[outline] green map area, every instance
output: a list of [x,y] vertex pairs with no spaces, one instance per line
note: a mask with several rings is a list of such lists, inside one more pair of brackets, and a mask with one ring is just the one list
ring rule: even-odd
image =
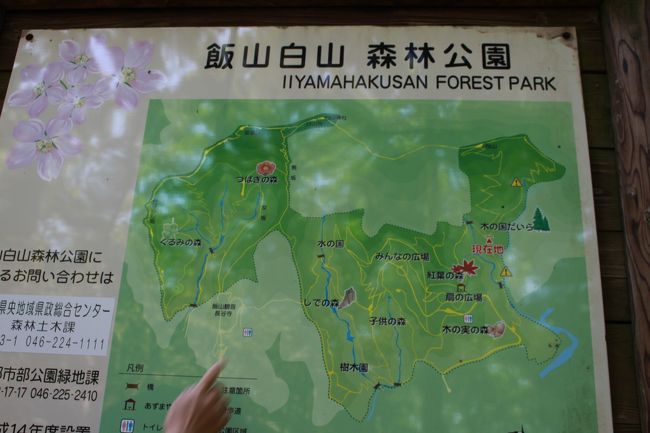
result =
[[[507,406],[488,423],[495,432],[543,423],[548,403],[527,406],[509,384],[525,388],[534,380],[541,395],[566,392],[552,386],[553,377],[580,372],[579,396],[592,402],[578,425],[583,432],[596,429],[583,245],[572,240],[563,253],[549,258],[547,242],[554,248],[568,233],[579,234],[581,221],[571,126],[554,117],[566,134],[536,142],[537,126],[531,134],[490,125],[480,139],[463,143],[462,117],[441,128],[426,114],[446,107],[440,102],[375,101],[374,112],[361,102],[261,102],[253,112],[266,121],[245,122],[247,111],[233,103],[232,113],[213,102],[163,103],[153,101],[145,141],[158,143],[175,130],[172,113],[241,120],[227,133],[195,151],[188,161],[161,162],[160,144],[144,149],[125,266],[148,266],[148,272],[138,278],[125,268],[109,374],[159,374],[164,404],[179,385],[161,372],[198,372],[220,356],[230,357],[234,396],[241,399],[242,416],[233,418],[238,428],[257,432],[284,423],[282,413],[293,409],[311,415],[282,431],[336,431],[349,423],[376,431],[412,431],[408,417],[379,429],[377,423],[392,413],[381,413],[379,395],[409,396],[412,403],[432,406],[424,424],[470,431],[478,420],[464,418],[471,413],[480,416],[491,397]],[[452,377],[470,378],[482,371],[472,383],[474,399],[456,402],[456,410],[445,416],[432,408],[443,394],[453,395]],[[125,416],[120,406],[129,394],[117,389],[107,392],[103,423]],[[491,396],[489,370],[511,372],[504,392]],[[487,107],[514,114],[518,107],[495,103],[465,103],[475,116]],[[218,134],[196,120],[188,141]],[[543,104],[527,104],[519,115],[532,121]],[[443,385],[423,394],[424,376],[437,377]],[[296,390],[282,371],[309,376]],[[127,330],[139,320],[148,333],[134,339]],[[143,355],[129,354],[126,346],[135,341],[144,342]],[[561,322],[569,331],[547,319],[582,316],[582,322]],[[145,406],[137,414],[144,420],[161,423]],[[175,352],[169,358],[147,353],[151,347]],[[557,290],[569,276],[575,280],[559,299]],[[267,410],[256,417],[251,401]],[[574,267],[562,268],[563,260],[577,260]],[[277,110],[271,115],[262,111],[275,103]],[[162,167],[179,166],[157,177]],[[573,215],[565,216],[567,203],[571,203]],[[567,104],[553,107],[566,114]],[[147,286],[147,295],[133,287]]]

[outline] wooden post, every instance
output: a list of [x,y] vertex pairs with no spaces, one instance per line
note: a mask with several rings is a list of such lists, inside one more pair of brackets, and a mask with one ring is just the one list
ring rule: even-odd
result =
[[639,390],[641,424],[643,433],[650,433],[648,410],[650,406],[650,229],[650,43],[648,31],[648,21],[650,17],[650,5],[647,0],[605,0],[602,17],[605,35],[612,104],[612,113],[615,132],[626,245],[627,267],[631,292],[637,373]]

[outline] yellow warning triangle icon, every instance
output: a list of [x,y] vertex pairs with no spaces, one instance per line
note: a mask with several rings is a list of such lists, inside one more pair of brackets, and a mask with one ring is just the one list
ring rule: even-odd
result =
[[515,177],[512,182],[512,187],[522,187],[522,183],[520,179],[516,177]]
[[501,277],[512,277],[512,273],[511,272],[507,266],[505,266],[502,270],[500,274]]

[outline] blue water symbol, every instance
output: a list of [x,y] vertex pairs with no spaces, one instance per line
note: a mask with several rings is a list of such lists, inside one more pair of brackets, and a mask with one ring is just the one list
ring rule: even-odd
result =
[[[352,335],[351,328],[349,321],[341,318],[338,313],[338,308],[332,306],[330,309],[337,319],[346,324],[346,340],[352,343],[354,342],[354,336]],[[321,260],[321,269],[326,275],[326,280],[324,289],[325,291],[324,299],[329,300],[329,285],[331,280],[332,274],[325,266],[326,262],[325,256]],[[326,220],[326,216],[323,216],[321,220],[321,239],[323,239],[324,231],[324,225]],[[355,351],[354,344],[352,348],[353,362],[357,363],[356,362],[356,355]],[[323,248],[321,246],[321,253],[324,254]]]
[[539,373],[540,378],[544,378],[551,372],[567,362],[573,355],[579,344],[578,338],[565,329],[550,325],[546,320],[553,312],[555,308],[550,308],[544,312],[540,318],[540,323],[554,332],[558,334],[564,334],[570,339],[571,345],[560,353],[557,357],[553,359],[551,363]]
[[198,275],[196,283],[196,289],[195,298],[193,303],[196,304],[198,303],[198,299],[200,291],[200,282],[204,274],[207,261],[209,254],[205,253],[204,258],[199,275]]
[[[193,303],[197,305],[200,291],[200,283],[205,271],[206,266],[209,255],[219,249],[224,242],[225,238],[224,232],[225,218],[224,208],[225,206],[225,197],[229,188],[226,186],[224,190],[224,194],[219,201],[221,212],[221,232],[218,243],[213,246],[209,248],[210,252],[205,254],[204,258],[196,283],[196,289],[195,298]],[[199,235],[207,244],[207,241],[204,236],[200,233],[198,219],[194,214],[190,214],[195,220],[196,224],[195,229]]]
[[199,224],[199,220],[197,216],[192,213],[189,213],[190,217],[194,218],[195,225],[192,230],[196,232],[199,237],[204,241],[202,242],[208,243],[208,237],[204,235],[201,231]]

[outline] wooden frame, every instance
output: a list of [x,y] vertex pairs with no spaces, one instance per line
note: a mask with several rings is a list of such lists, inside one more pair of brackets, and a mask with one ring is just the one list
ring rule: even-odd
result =
[[647,413],[650,403],[650,147],[649,141],[650,125],[647,105],[650,101],[650,40],[648,32],[648,17],[650,6],[646,0],[614,1],[605,2],[603,13],[612,100],[612,116],[615,130],[621,197],[626,245],[627,268],[632,300],[635,352],[637,371],[641,424],[644,433],[650,432],[650,420]]
[[[497,0],[488,5],[482,0],[408,0],[401,2],[390,0],[334,0],[328,3],[293,0],[253,0],[216,2],[207,0],[167,0],[163,2],[152,0],[61,0],[57,2],[45,2],[41,0],[0,0],[0,7],[5,9],[0,36],[0,95],[5,94],[18,41],[23,29],[38,28],[255,25],[349,24],[403,25],[407,24],[569,26],[577,27],[586,111],[600,251],[615,429],[619,432],[638,432],[642,422],[644,432],[650,433],[648,422],[650,366],[649,329],[650,303],[648,299],[649,261],[650,180],[648,176],[648,134],[648,121],[643,117],[649,98],[647,21],[641,19],[647,15],[648,2],[644,0],[608,0],[600,15],[600,0]],[[611,59],[611,77],[617,141],[620,158],[621,191],[619,195],[609,104],[601,19],[606,28],[606,40]],[[639,373],[634,375],[630,310],[635,314],[636,357]],[[631,310],[628,297],[623,221],[626,229],[629,281],[635,301]],[[641,405],[637,402],[636,382],[640,382]],[[626,81],[632,78],[641,83],[637,89]],[[631,65],[637,65],[636,75],[632,74]],[[625,215],[621,219],[621,201]],[[624,44],[632,49],[623,51]]]

